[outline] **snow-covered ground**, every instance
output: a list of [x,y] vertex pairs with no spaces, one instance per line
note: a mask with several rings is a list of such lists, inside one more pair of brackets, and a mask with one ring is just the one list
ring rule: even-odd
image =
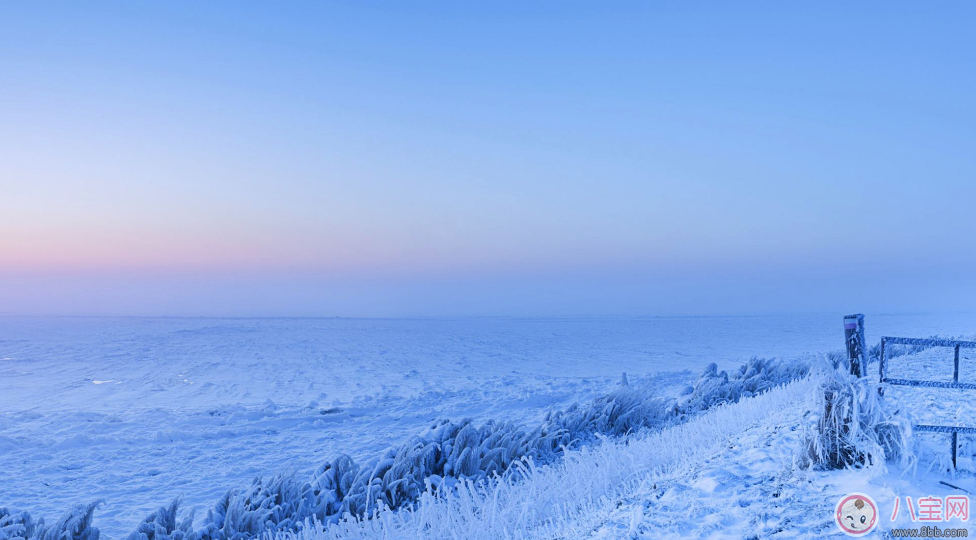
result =
[[[799,538],[844,537],[833,521],[834,504],[843,496],[853,492],[869,493],[879,505],[879,533],[895,528],[913,528],[924,524],[910,521],[903,497],[951,496],[965,493],[939,482],[945,480],[976,494],[972,473],[963,470],[956,474],[912,471],[893,463],[870,470],[814,471],[797,464],[797,455],[803,444],[803,428],[815,403],[815,381],[803,380],[733,405],[718,407],[687,423],[658,432],[599,443],[569,454],[560,464],[533,469],[525,480],[474,487],[457,496],[443,497],[425,496],[412,511],[381,513],[378,518],[278,535],[279,540],[398,539],[466,538],[471,540],[500,538],[529,539],[736,538]],[[975,530],[971,519],[966,524],[955,520],[938,526]],[[901,509],[895,521],[890,520],[896,497],[902,497]]]
[[[52,521],[71,506],[104,498],[94,521],[107,538],[125,537],[151,511],[183,494],[185,506],[204,511],[229,489],[245,487],[253,477],[281,471],[307,472],[341,452],[366,458],[419,433],[437,419],[509,420],[533,427],[547,411],[587,401],[612,389],[626,371],[632,383],[660,388],[662,395],[679,391],[711,361],[729,369],[753,356],[809,359],[814,353],[840,349],[843,340],[839,315],[782,317],[693,317],[629,319],[463,319],[450,320],[44,318],[0,317],[0,507],[23,509]],[[693,422],[714,422],[713,413],[742,417],[716,440],[734,441],[728,452],[723,445],[695,450],[704,465],[675,469],[667,481],[633,484],[631,491],[607,493],[618,500],[611,509],[598,500],[585,508],[594,537],[625,537],[633,532],[655,536],[661,526],[672,532],[707,533],[723,526],[766,532],[807,517],[806,532],[818,530],[828,518],[806,516],[812,505],[832,504],[834,493],[847,489],[843,475],[819,476],[790,468],[802,398],[778,393],[790,404],[748,424],[743,413],[713,412]],[[883,334],[915,336],[974,334],[976,315],[872,316],[868,318],[868,342]],[[747,486],[794,473],[780,483],[797,498],[767,522],[755,521],[756,505],[769,495]],[[873,482],[882,489],[940,488],[889,474],[850,482]],[[708,521],[709,503],[725,510],[729,500],[754,501],[733,509],[727,522]],[[573,534],[570,522],[549,524]],[[800,477],[811,483],[812,490],[797,483]]]
[[[809,381],[801,381],[734,405],[719,407],[687,423],[648,435],[608,441],[570,453],[560,464],[530,470],[528,478],[517,482],[496,481],[485,487],[473,487],[456,496],[424,496],[413,511],[390,512],[375,519],[333,526],[280,537],[312,539],[337,538],[464,538],[473,540],[501,538],[626,538],[647,530],[653,537],[713,531],[717,537],[738,537],[742,534],[727,535],[731,527],[746,528],[751,520],[727,513],[731,494],[720,492],[736,489],[735,474],[742,470],[743,452],[761,452],[764,445],[728,443],[739,437],[751,435],[757,426],[773,426],[773,432],[800,414],[813,386]],[[778,488],[771,483],[760,489],[771,492]],[[702,496],[687,497],[696,486]],[[754,481],[743,486],[758,491]],[[691,479],[693,486],[683,485]]]

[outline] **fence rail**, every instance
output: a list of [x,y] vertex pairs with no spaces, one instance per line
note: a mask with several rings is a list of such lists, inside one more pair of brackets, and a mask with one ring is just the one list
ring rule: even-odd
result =
[[[899,386],[976,390],[976,383],[959,383],[959,371],[960,349],[967,348],[976,348],[976,342],[941,339],[909,338],[899,337],[882,337],[879,362],[879,370],[880,382]],[[923,347],[951,347],[954,351],[954,369],[952,382],[890,378],[886,377],[887,363],[886,349],[889,344],[905,345]],[[912,426],[914,430],[922,432],[930,432],[951,434],[952,466],[956,467],[957,459],[958,433],[976,434],[976,427],[933,425],[920,424]]]
[[931,381],[921,381],[904,379],[890,378],[885,378],[880,381],[892,385],[896,385],[917,387],[944,388],[970,390],[976,390],[976,383],[963,383],[953,382]]
[[927,338],[884,337],[882,339],[883,343],[924,346],[932,346],[951,347],[958,346],[962,348],[976,348],[976,341],[962,341],[945,339]]

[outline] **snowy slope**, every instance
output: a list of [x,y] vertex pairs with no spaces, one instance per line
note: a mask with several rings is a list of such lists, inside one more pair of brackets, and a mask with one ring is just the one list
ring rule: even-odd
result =
[[[539,468],[529,467],[527,478],[514,482],[498,481],[485,485],[472,485],[459,494],[442,496],[427,493],[412,511],[381,513],[374,519],[322,527],[294,535],[284,533],[280,538],[322,539],[329,538],[464,538],[468,539],[622,537],[641,532],[694,534],[750,525],[750,517],[739,515],[708,515],[729,509],[729,489],[735,489],[736,472],[752,491],[775,491],[775,485],[757,485],[766,473],[788,470],[789,460],[767,446],[768,435],[796,422],[810,401],[811,381],[801,381],[733,405],[720,407],[685,424],[645,435],[637,435],[618,441],[611,440],[571,453],[559,464]],[[751,472],[736,464],[740,461],[754,465],[768,459],[770,463]],[[709,495],[697,501],[690,488]],[[694,489],[682,484],[692,479]],[[723,464],[733,464],[728,470],[721,468]]]
[[[278,540],[398,539],[447,538],[486,539],[502,538],[523,539],[739,538],[845,538],[832,521],[835,502],[850,492],[867,492],[878,502],[881,514],[877,535],[896,527],[915,527],[904,508],[895,521],[889,520],[897,497],[949,496],[964,493],[942,482],[976,491],[972,473],[964,469],[954,473],[900,467],[895,463],[855,470],[817,471],[798,464],[804,441],[803,428],[815,412],[817,381],[812,377],[737,403],[715,408],[685,424],[655,432],[610,440],[570,453],[560,463],[541,467],[527,466],[525,477],[512,482],[499,479],[487,484],[469,484],[458,494],[426,493],[411,511],[377,512],[369,519],[313,527],[298,533],[277,534]],[[972,521],[938,525],[975,531]]]

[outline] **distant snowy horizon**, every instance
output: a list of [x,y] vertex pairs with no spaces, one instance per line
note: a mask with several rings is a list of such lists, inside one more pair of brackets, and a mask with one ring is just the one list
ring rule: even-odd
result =
[[653,272],[580,276],[559,273],[529,277],[414,276],[408,279],[388,276],[358,277],[317,276],[308,274],[271,276],[226,274],[140,273],[75,274],[71,272],[14,272],[0,267],[0,308],[5,314],[34,315],[332,317],[375,318],[493,316],[536,317],[626,316],[705,316],[815,313],[859,311],[883,313],[958,312],[976,310],[976,286],[961,270],[942,271],[914,270],[908,273],[859,275],[859,271],[842,265],[807,276],[787,268],[730,273],[717,269],[662,275]]

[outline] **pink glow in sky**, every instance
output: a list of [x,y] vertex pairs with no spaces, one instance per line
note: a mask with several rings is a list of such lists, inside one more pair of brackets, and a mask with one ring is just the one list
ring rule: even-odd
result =
[[239,4],[232,13],[213,5],[178,1],[132,5],[74,2],[46,6],[11,2],[0,7],[0,313],[291,315],[727,313],[770,311],[967,308],[976,295],[969,269],[976,263],[973,127],[976,123],[976,51],[970,45],[972,5],[890,4],[882,11],[859,5],[733,7],[635,3],[606,8],[587,3],[527,6],[318,4]]

